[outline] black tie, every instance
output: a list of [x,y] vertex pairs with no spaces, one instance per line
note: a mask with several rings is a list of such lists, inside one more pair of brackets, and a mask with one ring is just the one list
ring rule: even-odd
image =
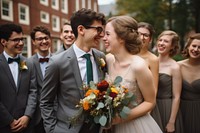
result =
[[87,62],[86,60],[86,64],[87,78],[87,82],[89,85],[90,81],[93,81],[93,74],[92,63],[90,58],[90,54],[86,54],[82,56],[85,58],[86,58]]
[[20,58],[19,57],[17,58],[8,58],[8,64],[12,63],[13,62],[17,62],[19,65],[20,61]]
[[39,58],[39,62],[42,63],[50,61],[49,60],[49,58]]

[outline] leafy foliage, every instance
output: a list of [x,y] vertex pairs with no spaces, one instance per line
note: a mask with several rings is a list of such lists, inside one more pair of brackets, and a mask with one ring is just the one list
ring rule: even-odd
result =
[[[129,105],[136,106],[135,97],[133,93],[128,91],[129,90],[121,85],[122,79],[119,75],[114,81],[113,83],[109,83],[105,80],[102,81],[96,84],[92,81],[90,82],[89,86],[83,86],[83,89],[87,90],[85,96],[82,100],[81,98],[79,105],[76,106],[79,107],[82,112],[87,114],[88,118],[88,119],[100,124],[101,126],[105,126],[110,124],[111,123],[111,119],[117,115],[118,115],[122,118],[126,118],[130,112]],[[72,122],[77,119],[74,117]],[[77,115],[78,117],[81,115]]]
[[129,15],[135,18],[138,22],[143,21],[147,22],[153,25],[156,31],[155,37],[156,36],[158,36],[163,30],[170,29],[175,31],[180,35],[181,39],[181,48],[185,47],[184,46],[184,43],[187,37],[187,34],[192,30],[197,31],[195,32],[200,32],[200,1],[198,0],[139,0],[141,1],[135,0],[116,0],[117,9],[119,13],[116,15]]

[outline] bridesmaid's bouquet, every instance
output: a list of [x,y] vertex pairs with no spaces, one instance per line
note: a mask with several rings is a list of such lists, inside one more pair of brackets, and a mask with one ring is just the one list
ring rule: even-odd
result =
[[128,89],[121,85],[122,79],[122,77],[118,76],[114,81],[113,83],[109,83],[108,81],[104,80],[95,84],[93,81],[88,85],[83,86],[83,88],[86,92],[84,98],[80,100],[79,104],[77,105],[83,113],[86,113],[87,115],[88,120],[92,120],[93,122],[98,123],[102,126],[107,126],[111,124],[111,119],[117,115],[118,115],[122,118],[126,118],[128,115],[130,111],[129,105],[131,104],[135,105],[135,97],[133,93],[128,91]]

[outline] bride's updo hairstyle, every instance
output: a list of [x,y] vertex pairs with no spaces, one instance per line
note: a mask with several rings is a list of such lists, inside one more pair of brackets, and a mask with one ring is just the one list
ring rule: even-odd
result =
[[136,20],[131,17],[127,16],[115,16],[117,17],[112,17],[106,22],[111,22],[112,26],[113,26],[116,33],[118,37],[125,41],[125,47],[129,53],[134,54],[135,54],[139,53],[142,46],[141,44],[142,44],[140,37],[137,31],[138,27],[138,24]]

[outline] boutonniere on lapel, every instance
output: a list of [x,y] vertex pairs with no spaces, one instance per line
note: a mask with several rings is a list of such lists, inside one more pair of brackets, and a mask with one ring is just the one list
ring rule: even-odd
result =
[[106,63],[104,59],[102,58],[99,59],[100,69],[101,71],[106,72]]
[[27,70],[28,68],[25,61],[20,61],[20,70]]

